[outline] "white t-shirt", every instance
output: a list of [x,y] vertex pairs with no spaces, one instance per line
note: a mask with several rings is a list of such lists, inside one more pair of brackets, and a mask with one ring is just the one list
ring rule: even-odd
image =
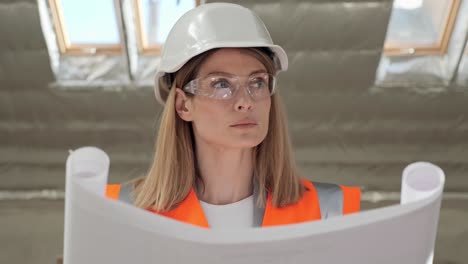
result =
[[254,227],[254,196],[252,195],[244,199],[234,203],[223,205],[215,205],[200,201],[202,207],[210,227],[211,228],[235,229],[238,228],[247,228]]

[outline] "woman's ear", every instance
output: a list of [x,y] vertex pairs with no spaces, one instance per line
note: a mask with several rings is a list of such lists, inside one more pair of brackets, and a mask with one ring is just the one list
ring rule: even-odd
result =
[[193,121],[191,109],[192,108],[191,101],[186,95],[184,91],[183,91],[179,88],[174,88],[176,89],[175,100],[175,109],[180,118],[184,120],[185,121]]

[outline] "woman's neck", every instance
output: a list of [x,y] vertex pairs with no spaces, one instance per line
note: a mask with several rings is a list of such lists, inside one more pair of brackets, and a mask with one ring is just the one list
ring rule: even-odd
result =
[[220,205],[234,203],[252,195],[253,191],[252,176],[253,178],[252,152],[253,148],[241,149],[228,149],[206,144],[199,144],[196,149],[198,164],[200,175],[203,181],[203,187],[198,194],[200,200],[211,204]]

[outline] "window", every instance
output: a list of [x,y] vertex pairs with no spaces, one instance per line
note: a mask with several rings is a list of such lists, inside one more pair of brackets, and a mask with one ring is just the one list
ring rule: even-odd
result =
[[140,52],[145,53],[154,53],[159,54],[162,46],[172,26],[184,13],[200,4],[200,0],[135,0],[135,14],[137,26],[138,42]]
[[108,53],[120,53],[122,49],[120,32],[118,24],[119,19],[118,10],[118,4],[112,0],[101,0],[97,1],[89,0],[49,0],[58,45],[61,53],[66,54],[81,54]]
[[390,56],[419,55],[446,54],[449,41],[460,5],[460,0],[394,0],[393,12],[391,16],[384,48],[385,55]]
[[89,87],[117,87],[152,86],[154,73],[159,66],[159,55],[171,27],[182,14],[199,5],[203,4],[205,0],[101,0],[97,1],[89,0],[38,0],[38,4],[43,32],[47,45],[52,69],[56,78],[55,87],[81,87],[85,89]]
[[457,72],[462,65],[458,65],[466,43],[466,32],[468,32],[468,25],[465,21],[468,17],[468,1],[454,0],[394,0],[393,6],[384,47],[376,77],[376,88],[404,87],[413,90],[423,89],[429,91],[424,86],[439,89],[450,86],[456,78]]
[[457,76],[457,84],[460,86],[464,86],[468,87],[468,40],[465,46],[465,51],[461,58]]

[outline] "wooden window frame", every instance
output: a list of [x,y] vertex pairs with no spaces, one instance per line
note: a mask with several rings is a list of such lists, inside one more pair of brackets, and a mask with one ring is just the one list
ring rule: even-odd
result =
[[[143,31],[144,25],[142,10],[142,0],[133,0],[136,24],[137,40],[139,51],[141,54],[150,55],[160,55],[162,50],[162,45],[149,45],[148,40],[146,35]],[[195,8],[201,4],[201,0],[195,0]]]
[[384,54],[387,56],[404,56],[427,55],[442,55],[447,53],[449,41],[453,31],[455,23],[459,8],[460,8],[461,0],[452,0],[452,3],[445,21],[445,25],[442,33],[436,45],[424,46],[416,44],[408,44],[400,45],[391,43],[389,44],[385,43],[384,48]]
[[[121,54],[123,49],[122,46],[122,40],[121,31],[119,27],[117,29],[119,33],[119,44],[111,45],[113,44],[72,44],[69,39],[65,28],[63,11],[61,3],[61,0],[49,0],[49,3],[52,15],[53,22],[57,38],[57,42],[61,53],[69,55],[86,55],[105,54],[114,55]],[[117,24],[117,28],[121,24],[119,17],[120,9],[118,3],[114,0],[114,9],[116,16]]]

